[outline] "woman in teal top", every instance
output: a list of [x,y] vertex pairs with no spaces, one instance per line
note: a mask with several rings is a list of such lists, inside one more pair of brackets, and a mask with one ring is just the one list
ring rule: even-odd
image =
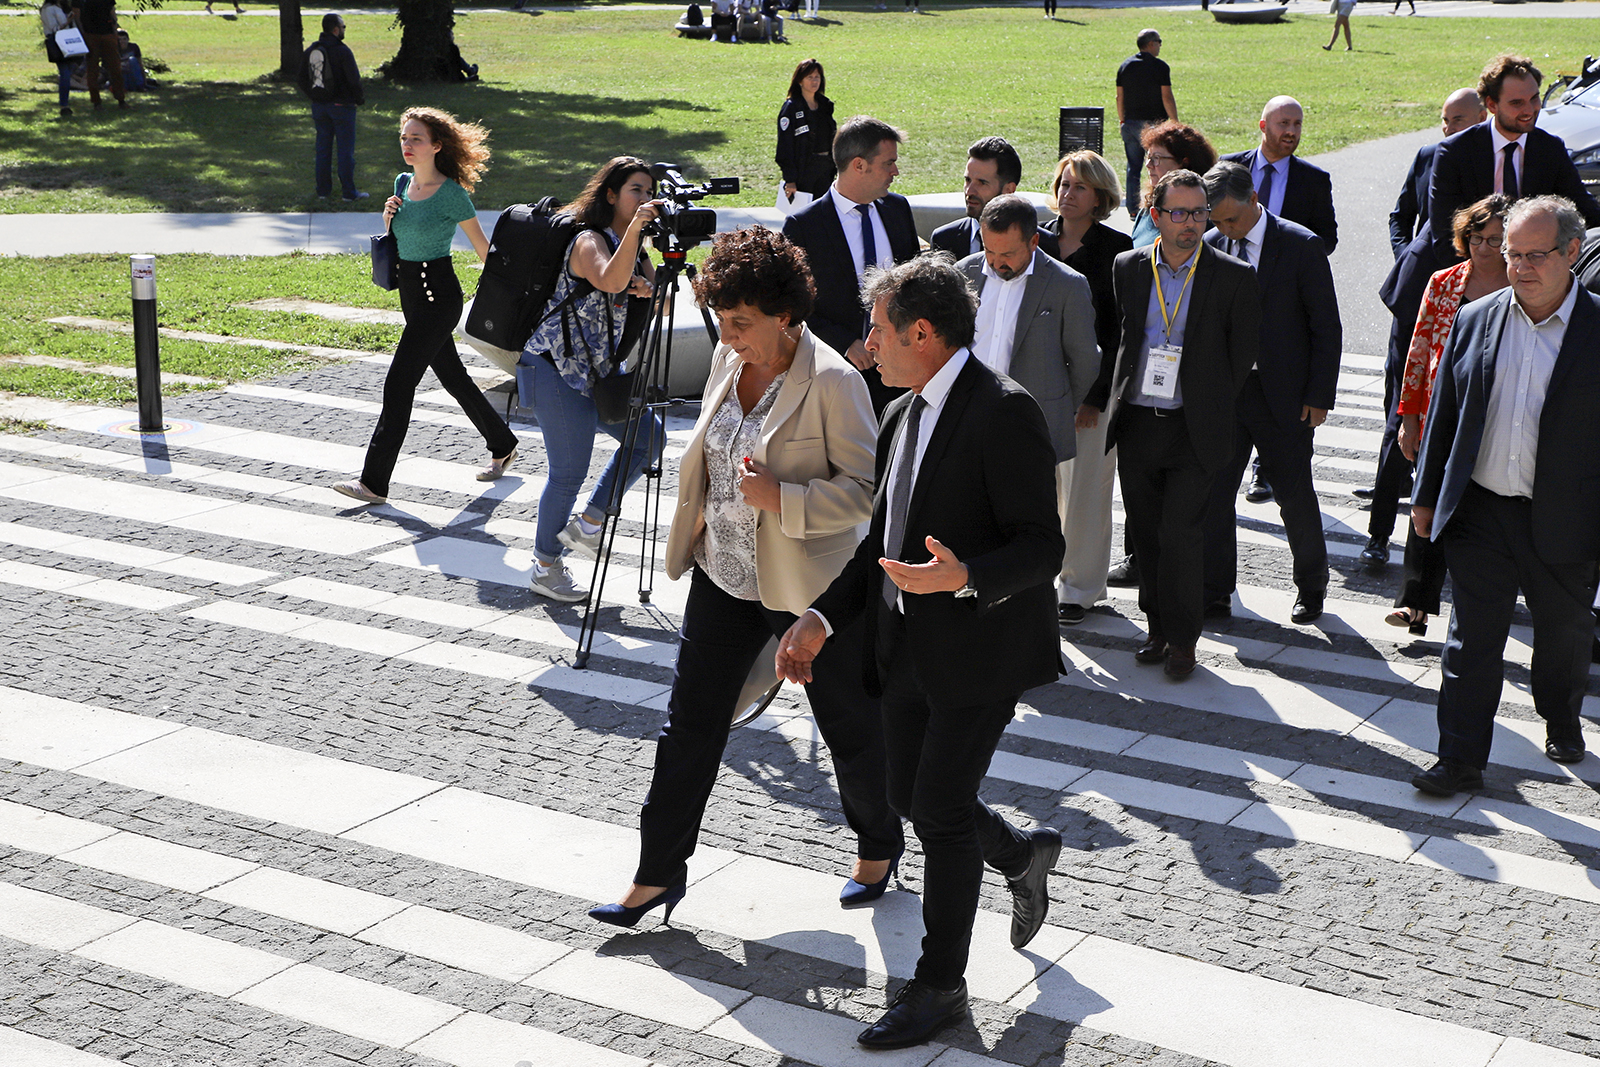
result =
[[469,195],[488,162],[487,131],[478,125],[460,123],[452,115],[430,108],[411,108],[402,115],[400,142],[403,157],[413,172],[399,174],[384,210],[385,226],[395,234],[399,257],[399,290],[405,326],[384,385],[382,409],[370,443],[360,479],[335,484],[336,491],[366,503],[381,503],[388,495],[390,479],[409,426],[415,390],[429,367],[485,440],[491,459],[477,480],[497,480],[516,457],[517,439],[465,370],[455,347],[453,332],[462,312],[463,296],[449,253],[456,226],[461,226],[482,261],[489,248]]
[[[1150,182],[1142,197],[1131,235],[1134,247],[1139,248],[1153,245],[1158,235],[1150,210],[1152,205],[1150,190],[1166,173],[1179,169],[1187,169],[1202,175],[1217,163],[1217,153],[1204,134],[1193,127],[1171,120],[1145,128],[1141,135],[1141,143],[1145,149]],[[1134,201],[1134,192],[1128,191],[1129,203]]]

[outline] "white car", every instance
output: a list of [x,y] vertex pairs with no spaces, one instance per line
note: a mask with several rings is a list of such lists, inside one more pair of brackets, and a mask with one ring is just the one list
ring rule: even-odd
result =
[[1537,121],[1540,128],[1562,139],[1586,186],[1593,191],[1600,186],[1600,81],[1559,97],[1559,102],[1545,108]]

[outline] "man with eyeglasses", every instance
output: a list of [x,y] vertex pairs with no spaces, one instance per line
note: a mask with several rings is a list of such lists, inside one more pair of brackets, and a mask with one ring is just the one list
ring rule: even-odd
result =
[[1532,616],[1534,635],[1532,690],[1536,712],[1546,721],[1546,757],[1560,763],[1578,763],[1586,756],[1579,712],[1588,677],[1600,543],[1600,302],[1576,282],[1571,270],[1583,243],[1585,220],[1570,200],[1547,194],[1515,203],[1507,216],[1502,247],[1511,286],[1462,307],[1440,360],[1421,448],[1411,512],[1416,531],[1442,544],[1453,587],[1453,609],[1444,651],[1437,714],[1440,736],[1437,764],[1411,779],[1416,789],[1439,797],[1482,787],[1504,678],[1503,652],[1519,589]]
[[1202,621],[1203,526],[1213,478],[1234,454],[1235,399],[1259,353],[1261,306],[1257,277],[1248,265],[1201,242],[1210,215],[1202,177],[1186,169],[1165,174],[1154,187],[1152,214],[1159,236],[1154,245],[1121,253],[1113,264],[1113,282],[1123,328],[1112,384],[1107,447],[1119,448],[1119,472],[1128,526],[1140,566],[1139,605],[1148,620],[1148,636],[1134,656],[1141,665],[1163,664],[1167,676],[1177,681],[1192,673]]

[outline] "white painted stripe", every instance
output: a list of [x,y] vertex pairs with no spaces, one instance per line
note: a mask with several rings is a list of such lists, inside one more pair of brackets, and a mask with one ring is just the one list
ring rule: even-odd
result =
[[925,1067],[942,1051],[938,1045],[924,1045],[890,1051],[870,1051],[857,1044],[855,1038],[865,1027],[858,1021],[842,1016],[820,1016],[802,1007],[763,997],[755,997],[706,1031],[711,1036],[757,1047],[820,1067],[867,1067],[881,1064],[887,1067]]
[[0,521],[0,543],[33,548],[69,556],[96,560],[185,577],[195,581],[233,586],[248,584],[274,576],[274,572],[177,553],[157,551],[140,546],[61,533],[11,522]]
[[295,966],[293,960],[258,949],[148,921],[141,920],[78,949],[77,955],[222,997],[233,997],[254,985]]
[[254,870],[254,864],[182,845],[125,832],[118,832],[102,839],[58,855],[83,865],[173,887],[191,893],[199,894]]
[[69,953],[94,940],[130,925],[136,921],[133,917],[109,912],[0,881],[0,936],[30,944]]
[[109,1067],[123,1061],[114,1061],[8,1027],[0,1026],[0,1062],[21,1067]]
[[350,936],[393,916],[406,908],[406,903],[385,896],[277,869],[252,866],[252,870],[229,882],[205,892],[208,897]]

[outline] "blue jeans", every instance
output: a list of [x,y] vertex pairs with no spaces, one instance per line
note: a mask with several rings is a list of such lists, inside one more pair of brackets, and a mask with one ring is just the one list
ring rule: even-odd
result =
[[59,106],[63,108],[68,107],[74,62],[69,61],[57,64],[59,73],[58,80]]
[[1127,159],[1127,166],[1124,204],[1129,208],[1130,216],[1138,214],[1142,176],[1146,154],[1140,139],[1145,128],[1153,123],[1142,120],[1123,121],[1119,126]]
[[[543,436],[548,468],[546,484],[540,498],[536,517],[535,556],[546,566],[559,558],[564,550],[556,535],[564,528],[589,470],[597,428],[621,443],[626,423],[608,424],[599,422],[593,400],[567,385],[549,361],[539,356],[531,359],[534,384],[532,403]],[[660,456],[665,431],[659,415],[651,413],[649,422],[640,425],[633,451],[625,458],[621,447],[612,456],[589,498],[588,510],[601,513],[608,505],[619,477],[623,477],[623,492],[636,482],[650,456]]]
[[331,166],[335,137],[338,142],[338,175],[344,198],[352,199],[357,191],[354,181],[354,146],[356,127],[356,106],[312,102],[312,113],[316,129],[315,166],[316,195],[323,198],[332,194]]

